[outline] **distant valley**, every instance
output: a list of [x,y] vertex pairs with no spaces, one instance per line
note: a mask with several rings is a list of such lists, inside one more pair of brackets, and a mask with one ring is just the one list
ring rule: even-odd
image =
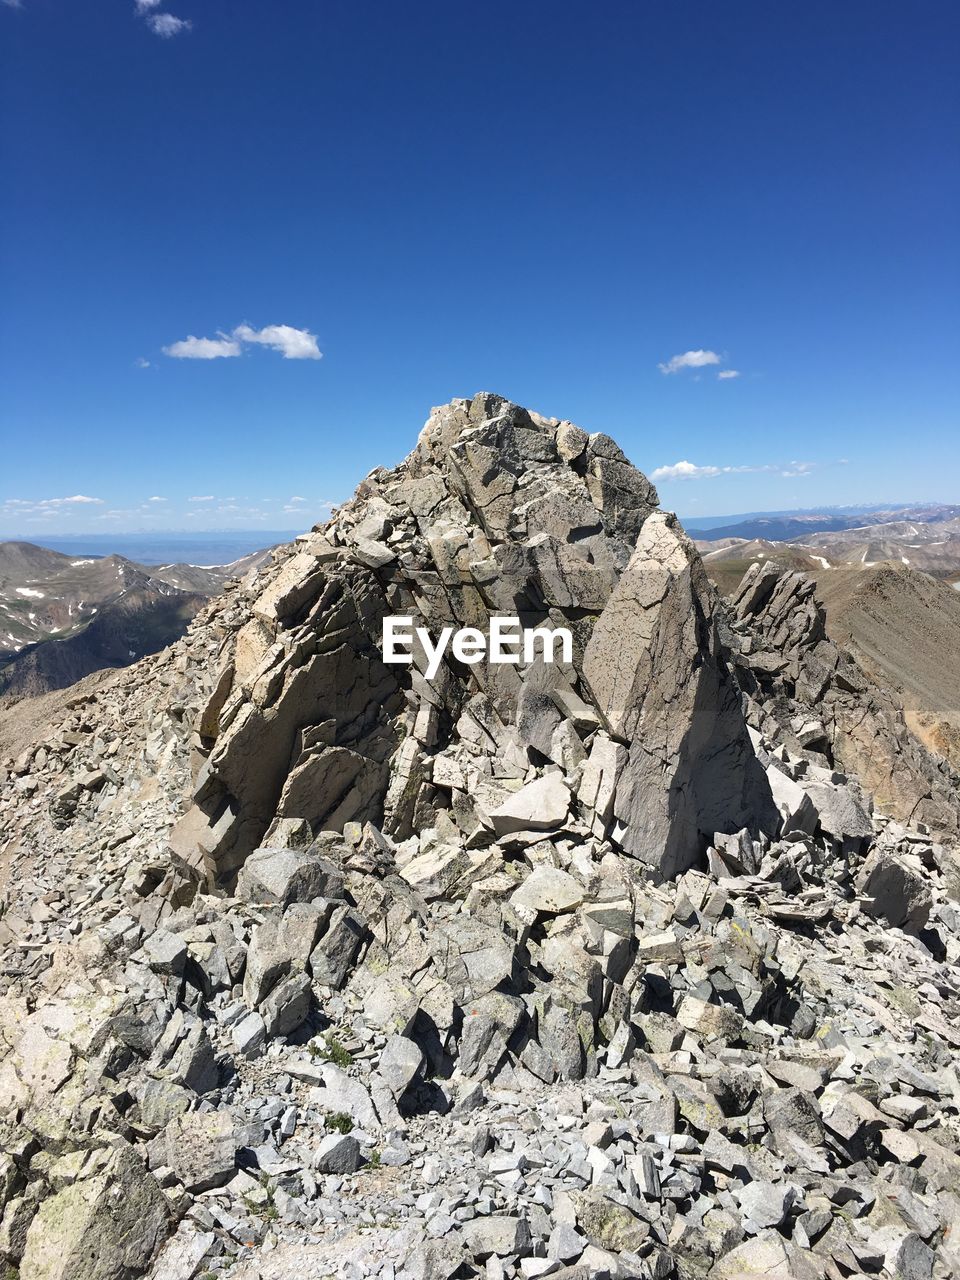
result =
[[67,686],[101,668],[125,666],[177,640],[204,603],[222,590],[224,583],[269,560],[270,550],[257,550],[229,564],[200,566],[183,563],[147,566],[118,555],[74,556],[25,542],[1,542],[0,547],[0,700],[5,704]]

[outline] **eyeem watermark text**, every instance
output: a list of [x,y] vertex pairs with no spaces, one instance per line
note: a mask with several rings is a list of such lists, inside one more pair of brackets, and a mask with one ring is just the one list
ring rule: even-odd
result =
[[386,616],[383,621],[383,661],[389,664],[412,664],[414,638],[418,641],[427,660],[426,679],[434,679],[448,648],[456,660],[471,666],[485,660],[495,664],[529,664],[541,657],[545,663],[561,662],[570,664],[573,659],[572,637],[569,629],[544,627],[523,628],[518,617],[496,616],[490,617],[488,634],[474,627],[457,628],[446,626],[442,628],[435,643],[427,627],[414,626],[414,619],[409,616]]

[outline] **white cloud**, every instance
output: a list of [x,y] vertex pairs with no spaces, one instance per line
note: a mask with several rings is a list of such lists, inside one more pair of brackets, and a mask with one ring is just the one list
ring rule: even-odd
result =
[[152,496],[148,498],[148,502],[153,503],[162,503],[168,500],[166,497],[160,496]]
[[288,499],[290,504],[299,504],[304,503],[308,500],[302,496],[294,495]]
[[717,373],[717,380],[726,380],[738,378],[741,376],[740,371],[735,369],[729,369],[725,370],[722,370]]
[[753,473],[770,473],[777,474],[783,478],[804,478],[814,470],[817,464],[806,462],[792,462],[788,464],[772,464],[731,466],[698,465],[686,460],[682,460],[676,463],[655,468],[649,475],[654,482],[711,478],[723,475]]
[[143,357],[139,357],[133,362],[137,368],[144,369],[151,367],[151,362],[147,359]]
[[206,495],[202,496],[192,496],[187,500],[192,503],[211,502],[216,500],[215,495]]
[[693,479],[717,476],[723,473],[724,468],[713,466],[699,466],[686,460],[682,460],[674,464],[658,467],[651,472],[650,478],[655,482],[662,480]]
[[77,505],[104,505],[104,500],[99,498],[79,494],[67,497],[38,500],[34,505],[45,507],[59,507]]
[[658,367],[663,374],[674,374],[684,369],[690,369],[719,364],[721,360],[720,356],[712,350],[696,349],[672,356],[669,361],[659,363]]
[[165,355],[180,359],[197,359],[210,360],[220,358],[238,357],[241,353],[240,343],[231,338],[221,334],[217,339],[201,338],[190,335],[185,339],[162,348]]
[[147,25],[153,33],[164,39],[172,38],[180,33],[191,29],[192,23],[188,20],[179,18],[167,13],[159,13],[146,16]]
[[163,0],[134,0],[134,6],[136,15],[143,18],[149,29],[158,36],[164,39],[168,39],[192,28],[191,20],[180,18],[165,12],[157,12]]
[[242,324],[233,330],[233,336],[243,342],[253,344],[266,346],[281,353],[285,359],[307,359],[318,360],[322,358],[315,335],[304,329],[298,329],[288,325],[272,325],[256,330],[247,324]]
[[46,519],[56,514],[68,514],[72,509],[84,506],[105,506],[104,499],[79,494],[70,496],[45,499],[31,499],[9,498],[0,503],[0,509],[5,515]]
[[242,344],[259,345],[278,352],[286,359],[303,359],[318,360],[323,359],[315,335],[306,329],[299,329],[286,325],[271,325],[257,330],[246,324],[240,324],[229,334],[219,332],[216,338],[199,338],[192,335],[162,348],[165,355],[176,358],[201,359],[208,360],[241,356]]

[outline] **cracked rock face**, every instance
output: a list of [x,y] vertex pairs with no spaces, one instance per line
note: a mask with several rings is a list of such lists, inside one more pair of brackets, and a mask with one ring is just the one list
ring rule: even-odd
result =
[[[713,831],[775,831],[777,820],[765,778],[748,737],[736,684],[722,656],[714,616],[716,603],[696,551],[674,518],[656,510],[656,492],[610,439],[535,415],[492,395],[436,409],[411,456],[394,471],[375,471],[321,533],[309,536],[252,604],[252,618],[240,630],[200,723],[206,757],[196,776],[195,805],[172,836],[176,852],[225,881],[277,819],[304,820],[312,830],[342,830],[345,822],[371,820],[400,840],[442,810],[466,839],[478,828],[535,830],[561,826],[566,816],[548,797],[553,770],[575,780],[598,727],[624,749],[607,760],[601,810],[590,810],[585,792],[578,805],[596,833],[662,875],[674,875],[698,859]],[[484,661],[469,668],[449,657],[431,682],[421,659],[413,670],[383,664],[378,653],[384,616],[409,616],[436,635],[446,625],[489,631],[490,616],[518,616],[525,626],[566,627],[576,637],[572,664],[513,666]],[[525,800],[510,793],[523,783],[535,790]]]
[[[0,774],[0,1267],[29,1280],[284,1280],[288,1277],[687,1280],[748,1275],[945,1279],[960,1272],[954,1225],[960,1218],[960,870],[958,778],[908,735],[899,705],[824,637],[822,611],[803,576],[752,568],[728,611],[713,594],[693,546],[613,441],[483,394],[436,409],[401,466],[372,472],[334,518],[225,591],[174,647],[75,694],[62,721]],[[409,616],[435,640],[444,626],[486,628],[496,615],[571,632],[570,661],[470,665],[445,652],[432,680],[422,642],[410,667],[383,661],[383,617]]]

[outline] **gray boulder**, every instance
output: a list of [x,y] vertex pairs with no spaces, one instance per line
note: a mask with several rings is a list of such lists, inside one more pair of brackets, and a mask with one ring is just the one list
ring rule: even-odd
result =
[[238,1144],[234,1121],[229,1112],[222,1111],[192,1112],[181,1116],[170,1122],[160,1139],[163,1160],[173,1171],[189,1192],[199,1192],[221,1185],[233,1175]]
[[570,874],[554,867],[542,866],[535,869],[510,897],[512,908],[550,915],[571,911],[584,900],[585,892],[582,885]]
[[859,789],[848,783],[826,783],[818,781],[804,782],[803,786],[818,813],[820,828],[836,840],[852,849],[858,848],[873,837],[874,831],[872,819],[864,804]]
[[864,910],[896,927],[915,932],[926,926],[932,907],[932,892],[919,863],[878,846],[866,859],[857,877],[856,884],[857,890],[863,897]]
[[422,1051],[412,1040],[397,1034],[389,1037],[381,1053],[378,1065],[378,1070],[394,1097],[399,1099],[424,1067],[424,1057]]
[[358,1141],[352,1136],[333,1133],[322,1139],[314,1154],[313,1165],[318,1172],[330,1174],[346,1174],[355,1172],[360,1166],[362,1158]]
[[525,1219],[506,1215],[492,1215],[470,1221],[464,1231],[464,1244],[469,1253],[475,1258],[481,1260],[491,1257],[523,1256],[530,1250],[532,1239],[529,1224]]
[[561,774],[554,772],[530,782],[488,814],[495,833],[499,836],[522,830],[548,831],[561,826],[566,819],[570,804],[570,791]]
[[771,763],[767,768],[766,773],[773,799],[781,818],[780,831],[784,836],[794,831],[812,835],[817,826],[818,814],[815,804],[807,791],[775,765]]
[[312,998],[312,985],[308,976],[301,972],[284,979],[275,987],[261,1004],[259,1009],[267,1036],[284,1036],[290,1034],[303,1024],[309,1014]]
[[328,861],[303,849],[261,847],[249,855],[238,874],[236,894],[242,901],[257,903],[279,903],[285,906],[292,902],[308,902],[318,897],[333,898],[341,896],[343,884],[342,874]]

